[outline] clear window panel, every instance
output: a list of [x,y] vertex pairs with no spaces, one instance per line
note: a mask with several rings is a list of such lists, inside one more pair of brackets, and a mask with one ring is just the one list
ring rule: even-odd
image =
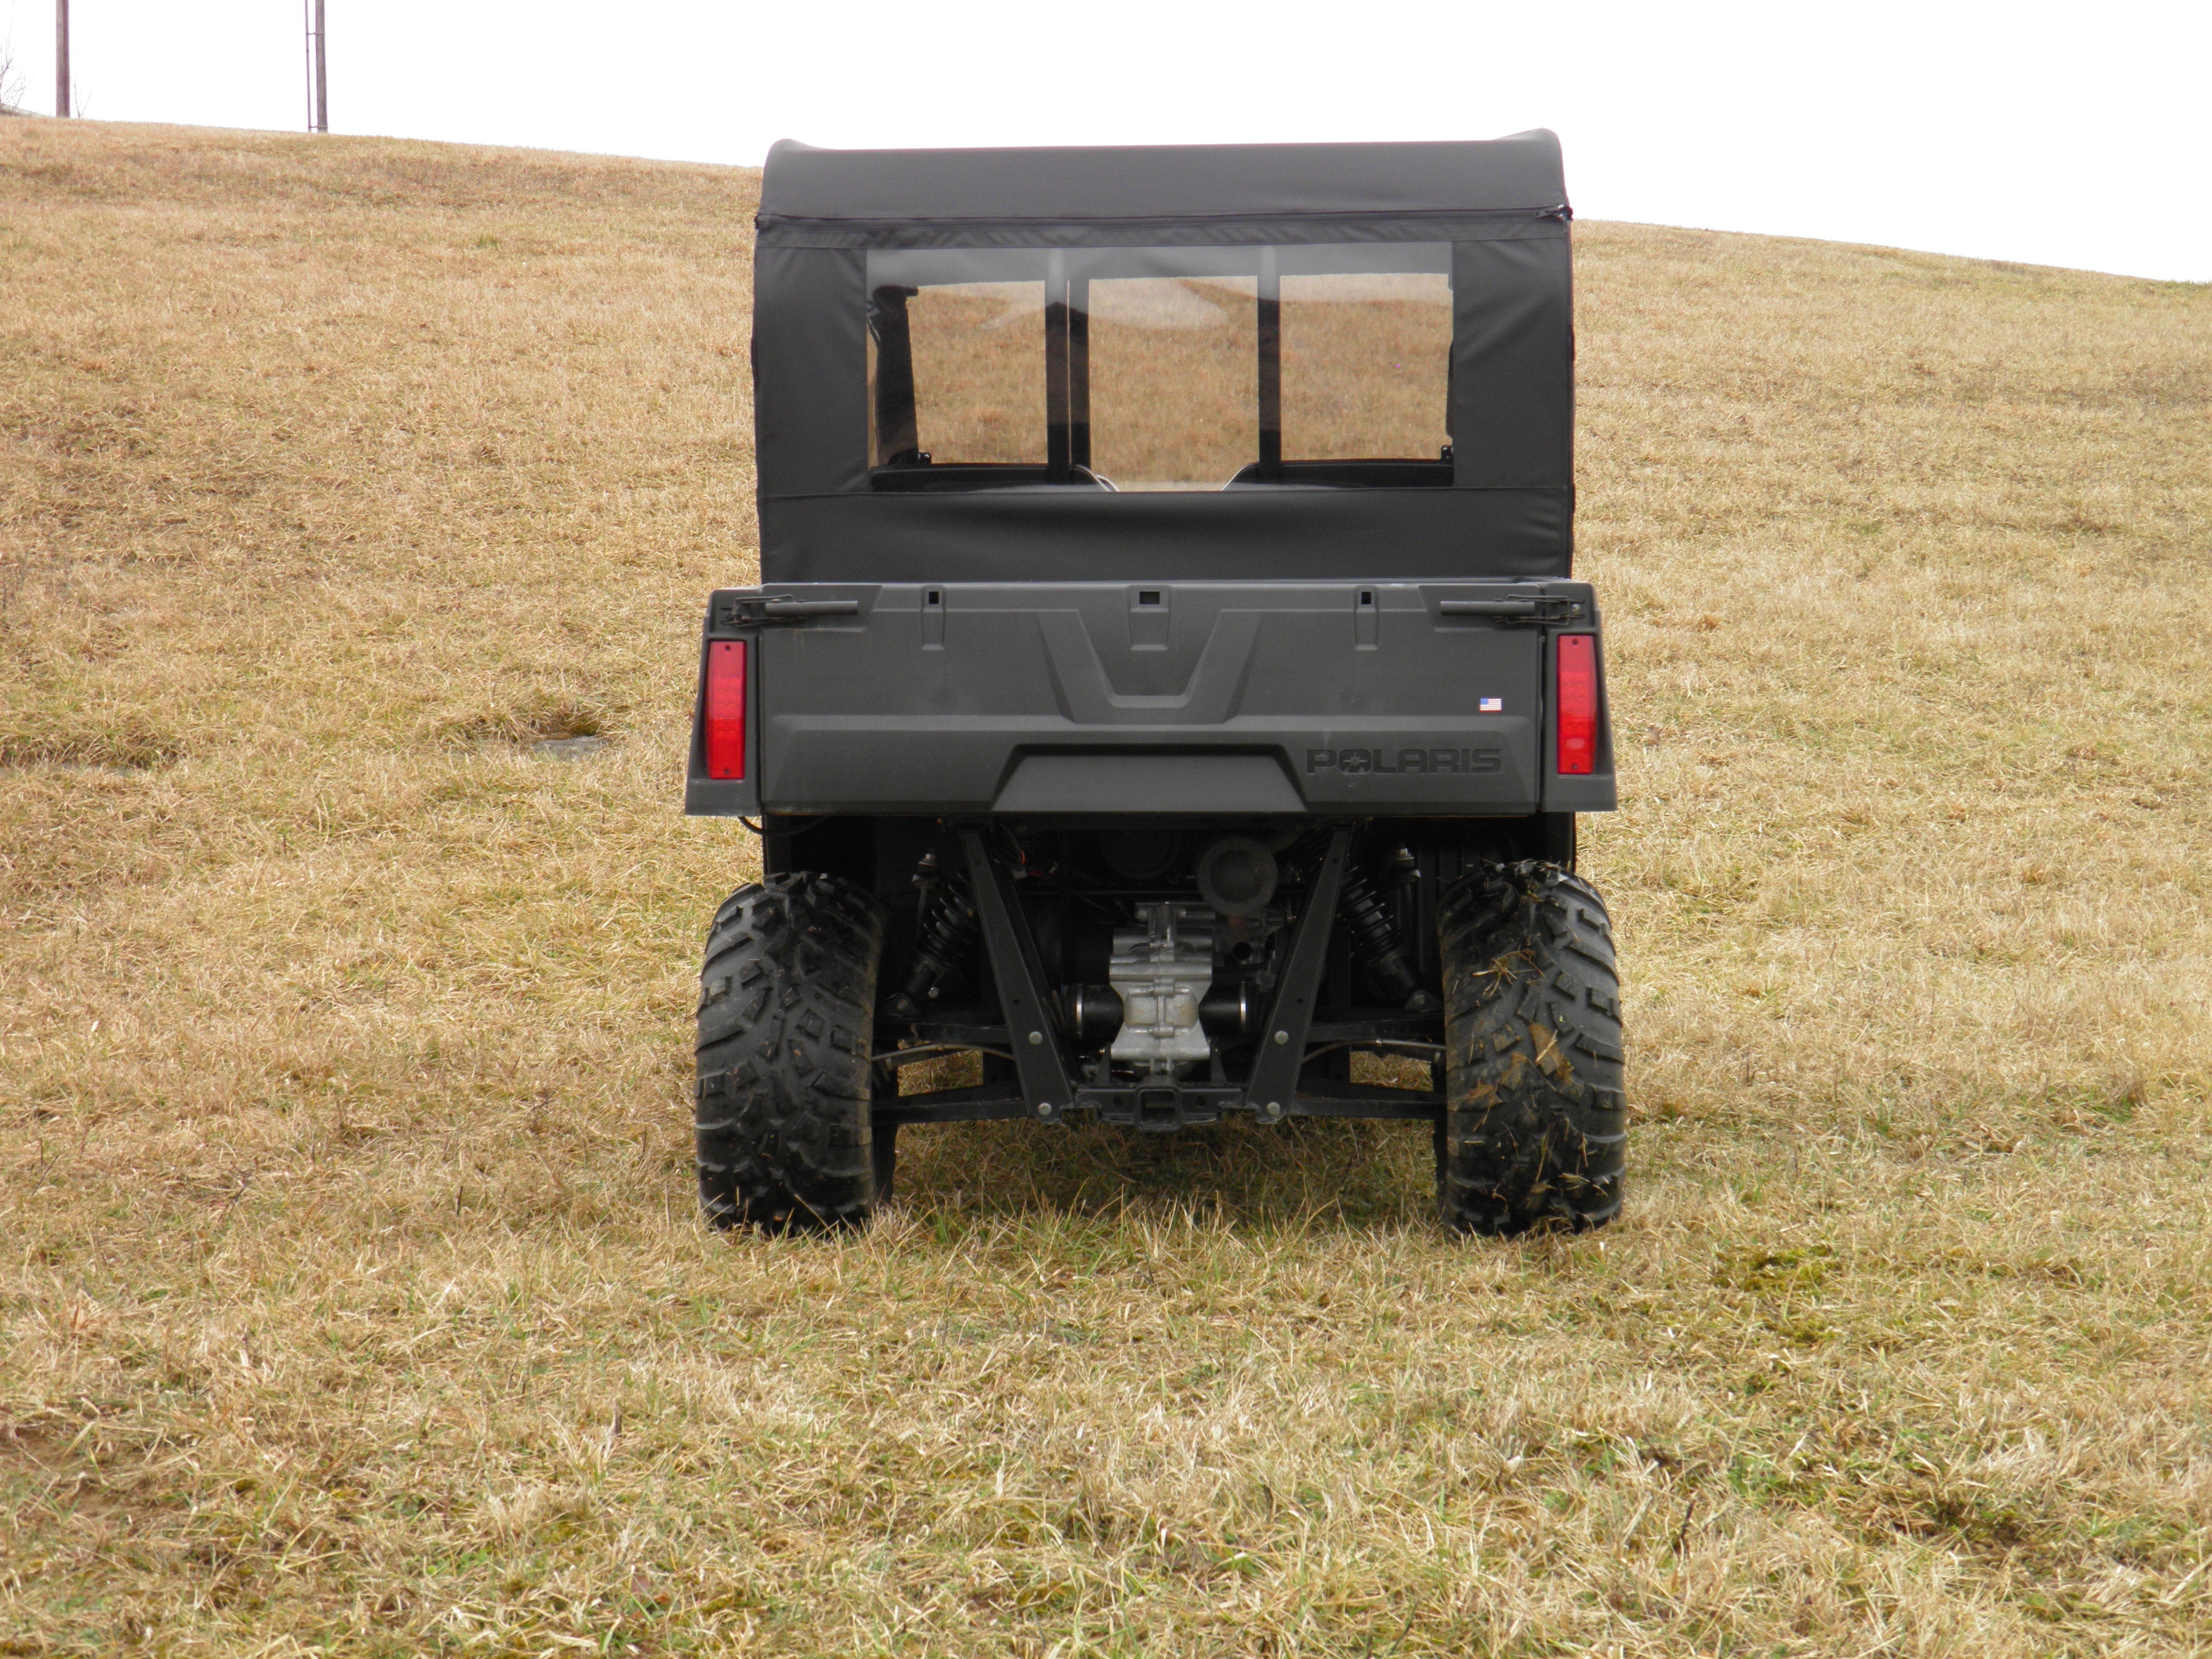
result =
[[[1045,402],[1046,368],[1042,346],[1045,285],[1042,281],[955,283],[920,287],[904,298],[911,352],[914,421],[913,443],[901,444],[899,431],[878,423],[872,464],[896,465],[899,450],[922,451],[945,461],[1042,464],[1046,459]],[[883,363],[879,327],[871,331],[871,379],[880,400]],[[887,297],[879,292],[875,297],[879,313]]]
[[1437,457],[1448,441],[1449,362],[1452,335],[1451,289],[1445,271],[1284,275],[1281,278],[1282,450],[1286,460]]
[[867,256],[872,484],[879,490],[1062,488],[1153,490],[1449,484],[1448,392],[1453,319],[1448,245],[1363,243],[1281,246],[875,250]]
[[1257,454],[1255,327],[1256,277],[1227,276],[1204,278],[1163,276],[1091,278],[1077,294],[1088,316],[1091,468],[1121,490],[1220,489]]

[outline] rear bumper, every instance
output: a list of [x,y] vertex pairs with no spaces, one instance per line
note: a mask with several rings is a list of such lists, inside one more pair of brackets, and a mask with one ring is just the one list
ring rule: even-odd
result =
[[763,779],[763,797],[779,810],[890,810],[1046,813],[1240,814],[1510,811],[1535,810],[1537,782],[1521,762],[1534,744],[1531,720],[1502,718],[1480,722],[1395,720],[1335,724],[1235,720],[1196,733],[1146,729],[1104,737],[1072,732],[1064,720],[977,719],[917,721],[890,732],[871,723],[818,717],[769,715],[769,727],[783,738]]

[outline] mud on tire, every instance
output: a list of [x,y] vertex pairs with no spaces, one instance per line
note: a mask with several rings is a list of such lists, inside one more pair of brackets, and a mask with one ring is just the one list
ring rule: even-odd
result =
[[813,1231],[866,1222],[878,1199],[878,1169],[870,1132],[871,1038],[884,924],[876,902],[864,889],[835,877],[791,872],[739,889],[719,909],[707,942],[697,1017],[696,1142],[701,1205],[708,1223],[719,1227],[752,1225],[775,1231]]
[[1492,867],[1467,878],[1445,896],[1439,924],[1446,1006],[1446,1113],[1438,1133],[1437,1176],[1441,1219],[1454,1231],[1513,1236],[1547,1223],[1578,1231],[1604,1224],[1621,1208],[1626,1123],[1618,971],[1608,917],[1596,889],[1553,864],[1530,861]]

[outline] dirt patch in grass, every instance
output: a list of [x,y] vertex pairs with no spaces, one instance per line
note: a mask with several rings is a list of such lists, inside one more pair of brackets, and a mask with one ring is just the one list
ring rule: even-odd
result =
[[55,731],[0,733],[0,767],[62,766],[98,768],[126,772],[172,763],[185,752],[185,744],[173,735],[126,723],[115,726],[95,725]]
[[604,710],[592,702],[557,690],[535,689],[506,706],[445,716],[436,722],[434,733],[442,742],[467,744],[496,742],[526,744],[604,735],[609,720]]

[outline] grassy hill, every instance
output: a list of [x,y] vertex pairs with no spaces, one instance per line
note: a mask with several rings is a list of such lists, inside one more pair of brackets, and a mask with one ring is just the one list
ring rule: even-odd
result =
[[[787,1244],[705,1237],[691,1219],[686,1088],[694,953],[715,899],[753,867],[742,831],[678,816],[680,752],[702,596],[753,569],[746,246],[757,177],[744,171],[404,143],[27,121],[0,125],[0,1645],[10,1652],[1218,1654],[1222,1655],[2201,1652],[2212,1613],[2212,289],[1853,247],[1596,223],[1579,227],[1583,572],[1607,601],[1626,806],[1587,834],[1624,945],[1637,1125],[1630,1213],[1604,1237],[1470,1248],[1431,1229],[1425,1139],[1388,1124],[1142,1139],[995,1125],[908,1132],[900,1206],[866,1238]],[[581,733],[608,741],[566,763],[533,744]]]

